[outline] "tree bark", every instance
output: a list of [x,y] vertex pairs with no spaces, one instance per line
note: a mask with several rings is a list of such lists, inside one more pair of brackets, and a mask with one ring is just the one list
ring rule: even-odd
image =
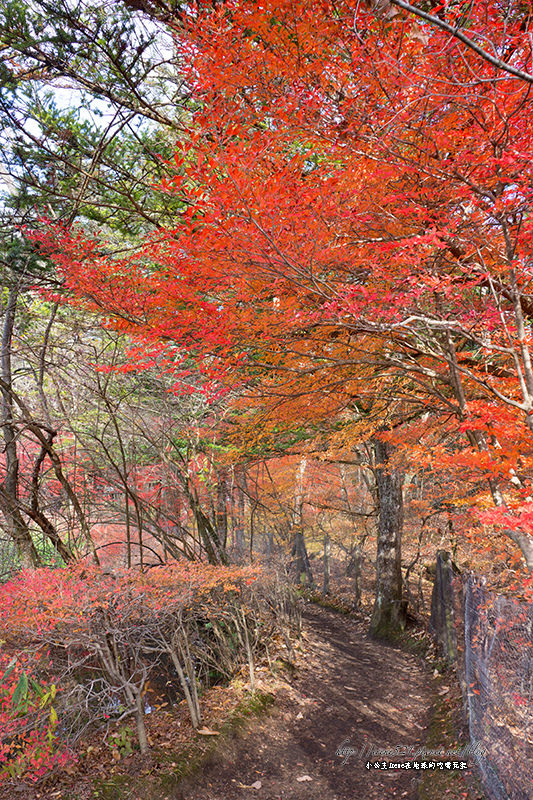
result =
[[375,599],[370,626],[370,634],[378,638],[393,639],[404,629],[406,620],[406,604],[403,597],[401,566],[401,541],[403,526],[403,473],[395,467],[391,468],[390,463],[393,447],[390,443],[376,440],[375,445],[376,466],[375,470],[377,493],[379,508]]
[[146,755],[149,751],[149,745],[145,722],[144,707],[142,695],[140,691],[135,691],[135,715],[137,734],[141,755]]
[[346,572],[353,580],[353,598],[352,605],[355,610],[359,610],[361,607],[361,571],[362,549],[359,543],[355,545],[355,546],[351,554],[349,563]]
[[326,533],[324,536],[323,569],[323,586],[322,590],[323,594],[329,594],[330,588],[330,555],[331,543],[329,533]]
[[306,458],[302,457],[298,466],[295,484],[295,493],[293,514],[292,537],[292,549],[293,563],[296,574],[296,578],[297,582],[305,582],[309,586],[314,586],[314,580],[307,551],[303,529],[303,509],[304,489],[303,485],[307,462]]
[[294,570],[296,575],[296,579],[298,583],[305,583],[309,586],[314,586],[314,580],[306,545],[303,531],[300,526],[294,526],[292,533],[292,548],[291,552],[293,559]]
[[225,549],[227,545],[228,521],[227,509],[228,491],[228,483],[226,470],[220,468],[217,473],[216,517],[216,527],[219,540]]
[[3,321],[0,357],[1,365],[2,387],[1,420],[4,443],[5,463],[5,475],[0,487],[0,508],[5,519],[6,531],[14,542],[22,568],[31,568],[40,565],[40,559],[31,536],[29,528],[22,516],[19,505],[19,462],[17,448],[17,433],[14,421],[14,409],[12,391],[11,349],[18,296],[18,287],[10,286],[8,293],[8,298]]
[[245,548],[245,510],[244,493],[242,487],[239,483],[235,483],[232,494],[232,516],[233,542],[236,554],[239,559],[243,556]]
[[218,536],[218,533],[215,527],[207,516],[199,507],[198,503],[195,502],[190,505],[195,516],[199,537],[204,549],[210,564],[216,565],[228,563],[228,556]]

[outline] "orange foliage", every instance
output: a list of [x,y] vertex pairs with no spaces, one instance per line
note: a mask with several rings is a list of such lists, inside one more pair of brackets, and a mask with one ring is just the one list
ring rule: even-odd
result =
[[[529,292],[533,219],[530,213],[533,156],[530,87],[467,50],[459,54],[457,41],[442,31],[400,14],[391,19],[376,16],[351,0],[268,0],[264,2],[230,2],[208,12],[201,3],[177,35],[176,44],[188,66],[187,83],[200,104],[175,152],[174,175],[160,189],[186,198],[189,206],[173,228],[148,238],[140,254],[111,261],[96,240],[51,226],[39,238],[52,254],[74,296],[145,346],[146,364],[155,341],[171,342],[197,361],[209,397],[238,393],[245,429],[273,434],[287,423],[326,421],[340,414],[357,417],[361,435],[412,418],[437,420],[431,454],[404,435],[405,451],[464,477],[495,480],[513,505],[529,493],[533,399]],[[527,13],[518,7],[504,19],[501,4],[486,0],[469,7],[469,32],[522,65],[530,56]]]

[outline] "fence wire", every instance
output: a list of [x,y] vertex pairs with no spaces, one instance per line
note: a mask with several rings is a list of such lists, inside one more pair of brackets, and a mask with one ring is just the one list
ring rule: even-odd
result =
[[480,582],[470,576],[464,585],[464,686],[471,741],[476,748],[476,758],[488,795],[495,800],[530,800],[533,796],[533,604],[525,604],[488,592]]
[[[454,642],[434,625],[434,631],[446,658],[455,662],[462,688],[473,756],[479,769],[487,797],[491,800],[531,800],[533,796],[533,603],[527,604],[489,592],[480,579],[470,576],[465,580],[454,578],[451,593],[434,592],[432,620],[444,619],[453,614],[456,635]],[[440,570],[445,570],[440,580],[446,582],[448,565],[439,557],[437,565],[437,584]],[[440,608],[442,602],[446,608]]]

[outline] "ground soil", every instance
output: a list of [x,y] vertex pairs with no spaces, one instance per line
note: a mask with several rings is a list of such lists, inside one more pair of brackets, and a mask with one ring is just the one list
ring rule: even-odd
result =
[[[198,775],[181,786],[172,796],[173,800],[246,800],[251,797],[272,800],[284,798],[322,800],[385,800],[389,798],[418,798],[418,781],[415,773],[404,770],[366,770],[368,746],[390,749],[400,746],[423,746],[432,719],[435,690],[431,673],[420,657],[400,649],[367,638],[365,622],[309,604],[304,611],[304,655],[290,684],[276,693],[276,702],[271,712],[253,723],[246,733],[224,743]],[[336,751],[343,745],[356,751],[346,762]]]

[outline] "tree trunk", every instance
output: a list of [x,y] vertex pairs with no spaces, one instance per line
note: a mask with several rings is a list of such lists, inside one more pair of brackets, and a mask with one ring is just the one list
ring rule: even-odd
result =
[[227,510],[228,488],[227,474],[225,470],[220,469],[217,474],[216,518],[216,527],[219,540],[226,549],[227,542],[228,520]]
[[195,516],[199,536],[210,564],[216,565],[221,564],[228,564],[228,559],[227,554],[218,537],[218,532],[206,514],[200,509],[198,504],[194,503],[191,507]]
[[234,548],[239,559],[243,556],[245,548],[245,510],[244,493],[242,488],[237,482],[233,488],[232,507]]
[[1,419],[4,442],[5,464],[5,476],[0,486],[0,508],[5,519],[6,531],[14,542],[22,568],[31,568],[40,565],[40,559],[31,536],[30,531],[21,514],[19,503],[19,464],[17,448],[17,432],[14,420],[14,407],[12,393],[12,380],[11,353],[13,333],[18,295],[18,289],[12,285],[9,289],[7,303],[4,313],[0,354],[2,385]]
[[353,580],[353,600],[352,604],[355,611],[361,609],[361,571],[362,549],[359,543],[354,546],[346,572]]
[[140,691],[136,691],[135,694],[135,715],[137,734],[141,755],[146,755],[149,751],[149,745],[145,723],[144,708],[142,695]]
[[403,497],[402,493],[403,473],[396,468],[391,468],[390,463],[393,448],[390,443],[375,440],[376,467],[375,472],[379,508],[377,554],[375,601],[370,626],[370,634],[378,638],[393,639],[404,629],[406,618],[406,606],[403,596],[401,565],[401,540],[403,525]]
[[198,700],[194,670],[187,655],[183,649],[179,647],[176,639],[169,650],[172,661],[178,675],[185,698],[188,707],[192,725],[196,729],[200,726],[202,721],[200,708]]
[[273,555],[274,551],[274,535],[271,525],[267,525],[265,533],[265,552],[266,556],[270,559]]
[[448,665],[454,664],[457,658],[457,641],[453,608],[453,581],[455,574],[454,565],[450,553],[440,549],[437,554],[436,570],[432,594],[431,605],[430,630],[436,639],[439,655],[445,658]]
[[314,580],[307,551],[304,535],[302,530],[299,526],[295,526],[292,532],[292,545],[291,554],[293,558],[292,562],[297,582],[306,584],[309,586],[314,586]]
[[295,569],[297,582],[307,583],[308,586],[314,586],[314,582],[304,536],[303,529],[303,500],[304,492],[303,485],[305,472],[307,464],[307,459],[302,457],[297,470],[295,486],[295,494],[293,514],[292,547],[293,564]]
[[331,546],[330,537],[327,532],[324,536],[324,543],[323,566],[323,594],[329,594],[330,588],[330,552]]

